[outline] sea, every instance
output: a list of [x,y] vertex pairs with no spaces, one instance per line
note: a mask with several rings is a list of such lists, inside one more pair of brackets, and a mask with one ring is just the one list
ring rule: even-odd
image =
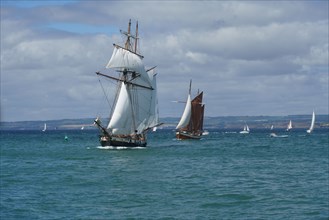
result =
[[23,219],[137,219],[295,219],[316,220],[329,219],[329,129],[317,129],[310,135],[303,130],[293,130],[288,133],[283,131],[277,133],[278,137],[271,137],[268,130],[253,131],[249,134],[240,134],[234,131],[210,130],[208,135],[197,141],[180,141],[175,139],[174,130],[159,129],[148,134],[148,147],[132,149],[123,148],[99,147],[98,130],[69,130],[25,131],[1,131],[1,210],[0,220]]

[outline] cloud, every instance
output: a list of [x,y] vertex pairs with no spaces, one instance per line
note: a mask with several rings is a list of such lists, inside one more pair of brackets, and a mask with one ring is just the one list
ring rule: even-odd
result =
[[[301,114],[308,113],[314,108],[321,113],[328,113],[328,10],[328,1],[301,2],[223,1],[196,2],[182,1],[143,1],[137,2],[115,1],[101,1],[96,4],[92,1],[69,1],[68,4],[40,4],[21,7],[18,3],[1,5],[1,120],[29,120],[92,117],[101,114],[108,117],[109,107],[97,77],[94,72],[105,71],[105,66],[112,54],[112,43],[123,43],[119,29],[126,30],[128,18],[139,21],[140,39],[140,52],[145,56],[144,61],[147,67],[157,66],[160,116],[180,116],[183,106],[170,101],[177,100],[185,100],[187,95],[189,80],[193,80],[192,88],[194,95],[198,89],[203,90],[207,116],[229,115],[254,115]],[[115,85],[102,78],[103,88],[114,94]]]

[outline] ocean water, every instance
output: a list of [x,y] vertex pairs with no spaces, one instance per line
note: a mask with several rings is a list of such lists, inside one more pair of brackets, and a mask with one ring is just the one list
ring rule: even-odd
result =
[[[149,134],[148,147],[144,149],[105,149],[99,147],[97,130],[61,131],[1,131],[1,212],[0,219],[308,219],[329,219],[329,130],[315,130],[313,134],[307,136],[305,131],[292,131],[287,138],[270,138],[268,131],[255,131],[247,135],[210,130],[210,134],[199,141],[175,141],[173,130],[160,130]],[[63,140],[66,135],[68,140]]]

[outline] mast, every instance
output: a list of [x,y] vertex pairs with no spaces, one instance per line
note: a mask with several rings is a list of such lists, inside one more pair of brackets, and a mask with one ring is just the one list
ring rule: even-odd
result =
[[[127,86],[128,101],[130,102],[131,112],[132,121],[133,131],[137,130],[136,129],[136,125],[134,109],[134,103],[133,103],[131,91],[132,87],[133,86],[125,85],[121,85],[123,86]],[[131,45],[130,41],[131,31],[131,19],[129,19],[128,30],[126,45],[125,44],[126,49],[130,50]],[[126,69],[124,69],[123,72],[123,76],[125,81],[127,81],[128,77],[128,73]],[[136,53],[136,48],[134,52]]]
[[131,34],[130,36],[131,28],[131,19],[129,19],[128,30],[127,34],[126,32],[127,39],[125,43],[125,49],[129,50],[130,44],[130,38]]
[[136,23],[136,28],[135,41],[135,48],[134,52],[137,53],[137,49],[138,37],[138,20]]
[[189,95],[191,95],[191,88],[192,80],[190,80],[189,91]]

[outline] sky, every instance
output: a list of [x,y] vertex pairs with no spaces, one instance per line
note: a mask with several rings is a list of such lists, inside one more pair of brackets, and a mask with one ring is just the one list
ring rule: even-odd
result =
[[122,44],[123,40],[119,30],[126,30],[129,19],[139,23],[140,49],[146,67],[157,66],[158,97],[160,117],[180,117],[185,105],[174,101],[186,101],[190,78],[192,82],[192,95],[196,95],[198,90],[204,91],[205,116],[280,116],[302,114],[311,114],[314,109],[317,114],[328,114],[328,36],[328,1],[125,1],[7,1],[1,0],[1,121],[20,121],[89,118],[109,116],[109,106],[102,88],[111,92],[115,84],[97,76],[96,71],[105,71],[105,66],[112,55],[113,43]]

